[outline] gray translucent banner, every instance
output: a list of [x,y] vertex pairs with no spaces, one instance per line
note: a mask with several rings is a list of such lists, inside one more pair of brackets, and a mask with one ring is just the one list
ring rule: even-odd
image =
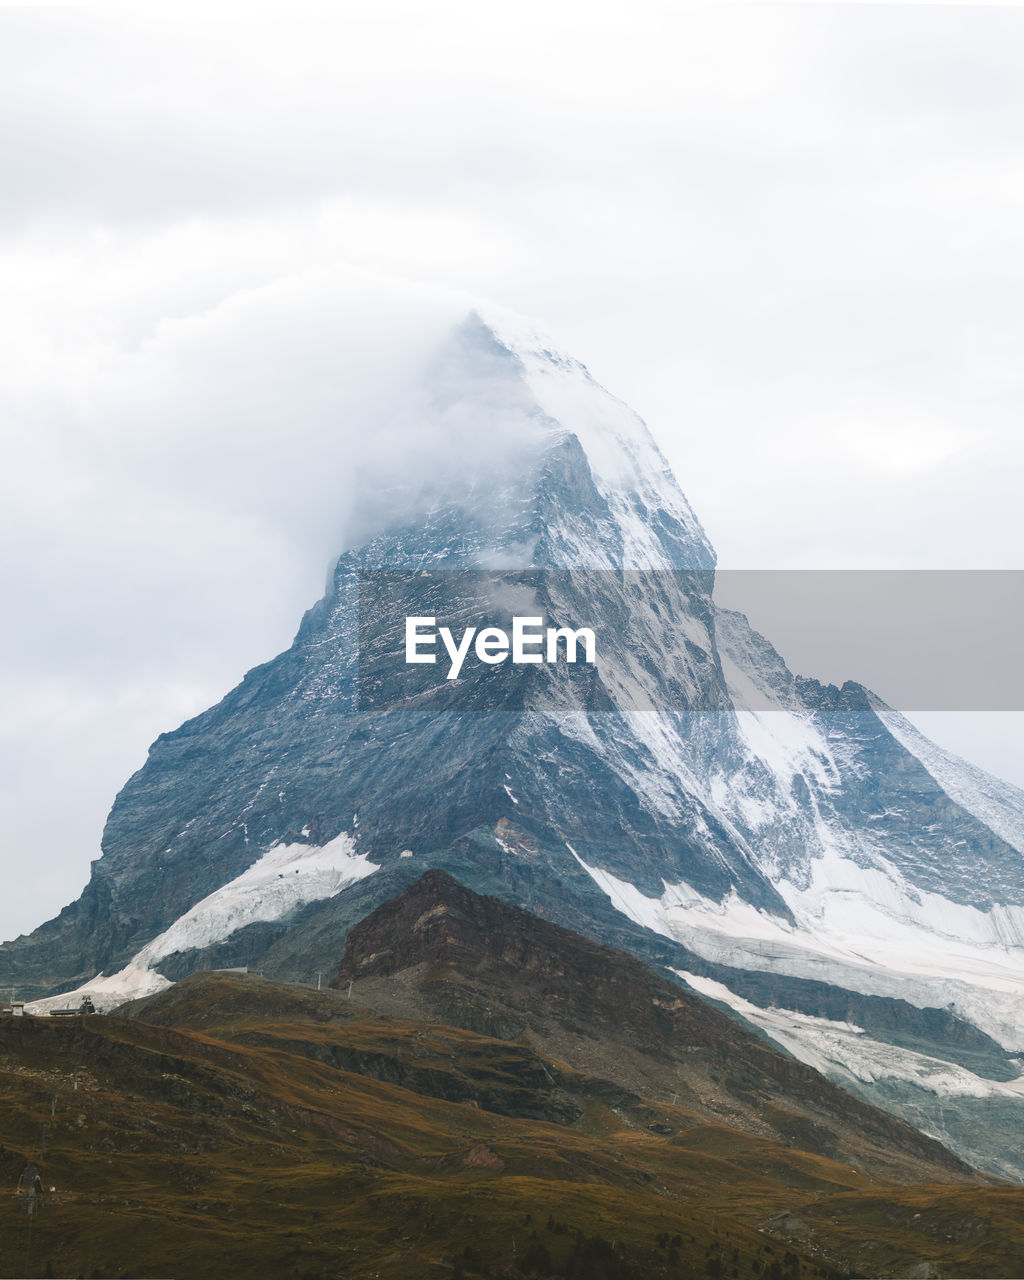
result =
[[1024,709],[1024,570],[937,570],[749,571],[727,570],[716,574],[715,600],[720,608],[740,609],[783,656],[792,671],[837,685],[851,679],[869,688],[891,706],[901,710],[964,711],[1007,711]]
[[910,711],[1007,711],[1024,709],[1021,638],[1024,633],[1024,571],[772,571],[450,570],[369,571],[359,574],[359,701],[362,708],[521,710],[543,691],[578,709],[715,711],[729,702],[755,711],[820,703],[821,695],[807,680],[840,687],[849,681],[867,687],[893,708]]

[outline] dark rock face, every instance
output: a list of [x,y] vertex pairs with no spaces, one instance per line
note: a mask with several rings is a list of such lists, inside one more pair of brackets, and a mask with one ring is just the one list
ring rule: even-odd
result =
[[455,982],[490,992],[505,1009],[518,1011],[522,1029],[549,1016],[570,1018],[596,1037],[611,1028],[618,1036],[626,1032],[653,1048],[667,1043],[713,1049],[725,1056],[739,1044],[761,1046],[738,1024],[677,985],[660,978],[641,962],[504,902],[466,889],[444,871],[436,868],[360,922],[348,936],[344,958],[331,985],[338,988],[351,981],[392,976],[422,964],[433,983]]
[[930,1163],[943,1170],[966,1172],[966,1167],[942,1147],[905,1124],[851,1097],[808,1067],[777,1052],[732,1019],[633,958],[499,900],[474,893],[437,868],[365,918],[349,933],[345,954],[331,987],[344,990],[350,986],[363,999],[403,1016],[434,1019],[481,1033],[527,1039],[558,1050],[558,1056],[579,1068],[598,1060],[613,1084],[635,1088],[641,1061],[658,1081],[664,1071],[678,1097],[733,1125],[793,1141],[798,1131],[807,1149],[891,1175]]

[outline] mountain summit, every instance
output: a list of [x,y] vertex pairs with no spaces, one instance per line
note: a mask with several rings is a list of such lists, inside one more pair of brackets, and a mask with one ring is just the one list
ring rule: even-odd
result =
[[[715,607],[713,550],[643,421],[526,324],[471,315],[437,356],[421,405],[460,445],[446,475],[364,503],[355,520],[367,537],[338,558],[326,596],[305,615],[291,649],[252,672],[215,707],[160,738],[114,802],[88,888],[54,920],[0,949],[0,980],[37,996],[84,985],[99,1005],[150,992],[201,966],[252,964],[285,979],[329,970],[350,927],[430,867],[655,964],[852,1090],[896,1111],[986,1170],[1021,1178],[1024,1029],[1024,795],[941,752],[867,689],[799,680],[742,615]],[[528,617],[596,632],[595,663],[516,665],[474,656],[454,681],[443,666],[405,662],[402,623],[431,617],[454,637]]]

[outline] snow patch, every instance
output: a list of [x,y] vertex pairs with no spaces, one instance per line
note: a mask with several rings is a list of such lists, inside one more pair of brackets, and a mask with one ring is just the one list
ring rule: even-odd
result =
[[153,968],[161,959],[176,952],[205,947],[224,940],[249,923],[280,920],[297,907],[331,897],[380,868],[364,854],[357,854],[351,837],[344,833],[322,846],[295,844],[274,846],[242,874],[198,902],[136,954],[121,971],[106,977],[100,975],[72,992],[42,999],[26,1006],[30,1013],[50,1014],[51,1009],[77,1007],[84,995],[90,995],[98,1012],[107,1012],[130,1000],[157,993],[174,984]]
[[37,1015],[47,1016],[55,1009],[77,1008],[85,996],[90,996],[97,1012],[105,1013],[128,1001],[159,993],[174,984],[162,975],[133,961],[118,972],[106,977],[101,974],[73,991],[27,1003],[25,1011]]
[[243,873],[197,903],[133,957],[133,963],[145,968],[176,952],[205,947],[221,941],[249,923],[277,921],[307,903],[332,897],[380,868],[364,854],[356,854],[353,839],[344,832],[322,847],[305,844],[275,845]]
[[899,997],[919,1007],[950,1007],[1013,1052],[1024,1047],[1024,915],[1019,908],[998,907],[989,913],[903,886],[894,870],[861,867],[836,855],[816,863],[811,887],[803,891],[784,881],[777,887],[796,918],[796,925],[756,908],[731,891],[719,903],[705,897],[685,883],[664,883],[662,896],[651,899],[633,885],[587,863],[572,850],[580,864],[620,912],[639,925],[678,942],[711,963],[815,979],[864,994]]
[[726,1004],[801,1061],[834,1080],[870,1083],[891,1079],[908,1082],[942,1097],[1004,1097],[1016,1099],[1024,1098],[1024,1075],[1006,1083],[988,1080],[959,1065],[873,1039],[861,1028],[848,1022],[834,1021],[784,1009],[763,1009],[732,992],[722,983],[682,970],[672,970],[698,994]]

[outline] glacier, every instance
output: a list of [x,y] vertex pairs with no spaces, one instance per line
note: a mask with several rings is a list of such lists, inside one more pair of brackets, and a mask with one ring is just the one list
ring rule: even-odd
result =
[[248,924],[281,920],[300,906],[334,896],[379,869],[366,855],[356,853],[351,835],[343,833],[322,846],[301,843],[273,846],[240,875],[202,899],[131,958],[126,967],[107,977],[100,975],[70,992],[28,1003],[28,1012],[45,1015],[55,1008],[71,1007],[88,995],[98,1011],[109,1012],[124,1002],[164,990],[172,983],[155,969],[160,960],[174,953],[208,946],[226,939]]
[[798,1059],[837,1081],[871,1083],[892,1079],[908,1081],[940,1097],[953,1099],[959,1097],[1024,1099],[1024,1076],[1008,1082],[992,1081],[945,1060],[875,1040],[860,1026],[778,1008],[764,1009],[736,995],[724,984],[679,969],[676,973],[698,994],[727,1005]]

